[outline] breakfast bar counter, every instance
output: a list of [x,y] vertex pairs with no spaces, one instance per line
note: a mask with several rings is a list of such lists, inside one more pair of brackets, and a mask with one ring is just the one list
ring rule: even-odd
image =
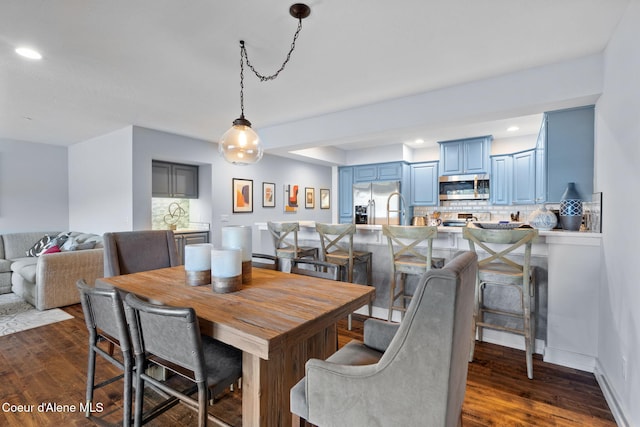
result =
[[[593,372],[595,366],[596,344],[591,337],[597,329],[597,302],[601,271],[601,233],[553,230],[540,232],[532,247],[532,263],[536,268],[536,352],[544,355],[545,361],[586,371]],[[391,261],[387,241],[382,234],[382,225],[358,225],[354,241],[355,250],[373,252],[373,281],[376,291],[373,312],[374,317],[386,319],[389,296]],[[437,238],[433,242],[433,256],[450,260],[457,251],[470,249],[468,243],[462,236],[462,227],[447,227],[439,226]],[[511,347],[525,349],[522,337],[500,331],[487,330],[484,334],[484,340]],[[254,229],[254,252],[273,253],[273,243],[264,223],[256,223]],[[313,221],[300,221],[299,245],[320,247],[319,238]],[[519,303],[515,298],[504,303],[516,307]],[[356,274],[356,281],[363,284],[363,274]],[[363,308],[359,312],[366,313]]]

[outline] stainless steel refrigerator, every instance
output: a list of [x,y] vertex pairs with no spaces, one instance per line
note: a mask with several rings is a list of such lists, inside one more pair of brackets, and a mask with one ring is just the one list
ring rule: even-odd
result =
[[[399,209],[405,207],[400,204],[401,197],[397,195],[388,200],[391,194],[400,192],[400,181],[382,181],[384,182],[362,183],[353,184],[354,219],[354,223],[359,224],[391,224],[396,225],[402,222],[400,216]],[[389,200],[389,220],[387,223],[387,204]]]

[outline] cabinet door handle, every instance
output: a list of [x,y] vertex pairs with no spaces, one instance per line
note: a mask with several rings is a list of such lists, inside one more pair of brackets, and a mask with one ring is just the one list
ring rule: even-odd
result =
[[476,174],[474,177],[474,197],[477,198],[478,196],[478,177]]

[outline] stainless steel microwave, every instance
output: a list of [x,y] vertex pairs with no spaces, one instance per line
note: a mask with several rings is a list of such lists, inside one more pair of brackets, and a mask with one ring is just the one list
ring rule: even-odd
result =
[[439,176],[439,200],[489,200],[490,188],[489,176],[485,174],[475,175],[467,175]]

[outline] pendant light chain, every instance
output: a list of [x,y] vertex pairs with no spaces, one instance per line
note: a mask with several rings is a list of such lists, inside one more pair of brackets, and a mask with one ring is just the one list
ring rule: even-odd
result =
[[241,118],[244,119],[244,93],[243,95],[244,89],[244,59],[243,55],[244,45],[244,41],[240,41],[241,46],[240,77],[240,96]]
[[247,65],[254,73],[259,80],[264,82],[265,81],[274,80],[284,69],[286,65],[289,61],[292,54],[294,50],[297,39],[302,28],[302,20],[303,19],[299,18],[298,26],[293,38],[290,49],[286,56],[286,58],[281,66],[274,74],[266,76],[267,75],[263,75],[256,70],[249,60],[247,52],[243,41],[241,41],[241,57],[243,57],[247,64]]
[[284,68],[289,61],[294,50],[296,42],[302,27],[302,20],[310,15],[310,9],[306,4],[296,3],[289,8],[290,15],[299,20],[289,51],[284,61],[280,67],[273,75],[267,76],[260,74],[253,66],[249,60],[244,41],[240,39],[240,100],[241,116],[233,121],[233,126],[223,134],[218,144],[218,150],[223,157],[229,162],[238,165],[246,165],[256,163],[262,158],[264,150],[259,136],[251,127],[251,122],[244,117],[244,67],[245,63],[253,72],[260,81],[266,81],[275,79]]

